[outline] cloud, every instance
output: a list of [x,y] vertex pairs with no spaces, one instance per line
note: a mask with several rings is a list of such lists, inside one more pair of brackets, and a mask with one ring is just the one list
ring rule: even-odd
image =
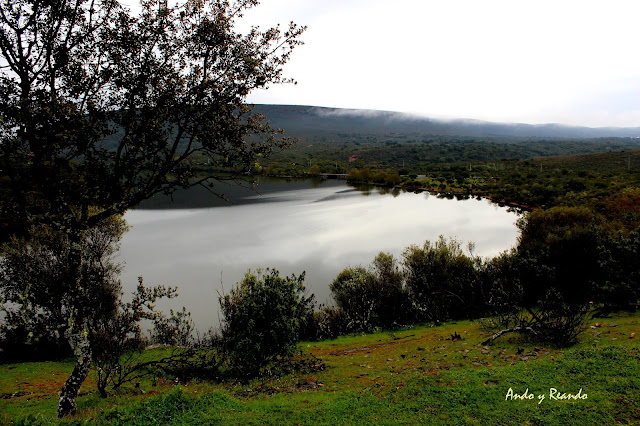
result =
[[595,92],[606,92],[621,80],[631,81],[640,75],[640,58],[635,52],[637,4],[630,1],[607,2],[585,1],[541,1],[533,3],[506,1],[467,1],[453,2],[400,0],[391,7],[383,1],[333,3],[326,8],[317,2],[299,2],[293,13],[308,7],[314,14],[305,16],[310,29],[304,37],[307,44],[295,52],[285,71],[300,82],[296,87],[275,87],[266,92],[252,95],[253,102],[286,103],[364,109],[395,110],[439,117],[467,117],[487,120],[533,122],[548,121],[590,125],[596,116],[595,111],[605,109],[609,114],[600,115],[597,125],[621,123],[633,119],[635,107],[627,111],[618,111],[614,96],[581,115],[574,109],[582,98],[595,100]]

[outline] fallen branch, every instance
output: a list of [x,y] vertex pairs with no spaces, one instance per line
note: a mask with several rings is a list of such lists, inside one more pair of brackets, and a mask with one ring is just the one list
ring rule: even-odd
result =
[[496,333],[490,338],[483,342],[482,341],[482,345],[487,345],[491,343],[498,338],[507,333],[518,332],[527,332],[537,336],[537,332],[531,327],[514,327],[508,329],[502,330]]
[[394,340],[394,341],[404,339],[415,336],[415,334],[413,334],[401,337],[398,337],[394,334],[392,333],[388,335]]

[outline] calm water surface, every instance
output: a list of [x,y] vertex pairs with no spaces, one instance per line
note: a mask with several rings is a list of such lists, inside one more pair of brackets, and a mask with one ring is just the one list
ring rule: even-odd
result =
[[462,201],[443,199],[425,193],[417,194],[397,191],[383,194],[376,190],[364,192],[353,189],[343,181],[328,180],[319,185],[307,182],[263,182],[256,187],[260,194],[251,191],[234,189],[229,196],[235,205],[223,204],[208,195],[197,194],[190,200],[184,196],[176,197],[173,206],[214,206],[193,208],[165,208],[172,206],[164,200],[153,200],[144,208],[127,212],[125,218],[132,228],[123,238],[119,260],[126,264],[122,277],[125,294],[134,290],[138,276],[143,276],[147,285],[165,284],[179,287],[179,298],[158,306],[162,309],[187,307],[199,329],[206,329],[218,323],[218,294],[229,290],[250,269],[273,267],[285,275],[307,271],[306,285],[319,302],[326,302],[330,294],[328,285],[341,270],[349,266],[368,265],[379,251],[391,252],[400,260],[402,251],[411,244],[422,245],[425,240],[436,240],[439,235],[458,238],[465,245],[472,240],[475,244],[475,253],[481,256],[493,256],[515,245],[518,232],[515,226],[516,215],[486,200],[471,199]]

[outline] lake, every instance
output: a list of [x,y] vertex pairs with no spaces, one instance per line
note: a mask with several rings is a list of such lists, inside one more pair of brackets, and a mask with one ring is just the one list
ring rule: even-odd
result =
[[433,241],[442,235],[460,240],[465,248],[470,240],[475,243],[475,254],[486,257],[495,255],[515,245],[518,233],[515,223],[518,215],[485,199],[460,200],[441,198],[430,194],[377,189],[358,190],[341,180],[308,181],[259,181],[254,190],[238,187],[226,188],[231,205],[202,190],[176,194],[172,203],[166,198],[152,199],[139,208],[126,213],[125,218],[132,228],[123,238],[118,260],[125,263],[122,279],[125,295],[135,289],[138,276],[144,276],[145,284],[178,286],[179,298],[158,305],[162,310],[188,308],[198,329],[205,330],[218,323],[218,295],[231,289],[249,269],[274,267],[284,275],[306,271],[306,285],[320,303],[327,303],[330,293],[328,286],[341,270],[349,266],[368,265],[379,251],[391,252],[399,260],[404,249],[411,244],[422,245],[426,239]]

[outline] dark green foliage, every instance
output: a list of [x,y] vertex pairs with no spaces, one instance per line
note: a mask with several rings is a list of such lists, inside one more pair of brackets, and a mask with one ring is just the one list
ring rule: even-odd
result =
[[634,304],[640,303],[640,234],[637,230],[627,236],[621,235],[616,236],[608,235],[600,254],[599,264],[605,270],[601,273],[603,278],[595,290],[594,300],[603,303],[605,311],[612,311],[620,309],[634,309]]
[[573,344],[581,332],[604,273],[600,260],[602,248],[602,230],[598,225],[598,218],[587,208],[567,208],[563,207],[532,212],[517,221],[521,232],[517,250],[489,263],[485,270],[492,283],[489,305],[498,324],[507,330],[518,328],[522,331],[527,330],[535,334],[539,339],[561,345]]
[[319,310],[314,313],[313,322],[313,334],[306,336],[311,340],[332,339],[350,332],[349,326],[350,320],[348,313],[342,309],[332,306],[322,306]]
[[397,173],[388,173],[384,171],[373,171],[368,168],[360,169],[352,168],[347,175],[347,181],[354,183],[372,183],[378,185],[392,187],[401,183],[402,183],[402,177]]
[[4,361],[17,360],[53,359],[71,355],[71,350],[65,336],[68,325],[68,318],[74,304],[79,302],[91,308],[88,314],[88,321],[97,324],[114,317],[120,296],[119,267],[113,260],[120,238],[127,228],[122,219],[115,217],[85,232],[81,246],[83,261],[80,268],[80,283],[84,290],[74,301],[70,296],[68,276],[71,266],[69,262],[70,241],[67,235],[45,226],[33,230],[31,239],[13,238],[1,248],[4,255],[0,259],[0,306],[7,316],[0,328],[0,359]]
[[520,280],[520,262],[514,249],[510,252],[505,252],[484,262],[481,273],[482,288],[486,303],[486,313],[490,313],[493,317],[490,321],[495,325],[504,328],[510,328],[521,325],[520,316],[523,309],[523,296],[524,292],[522,284]]
[[581,304],[591,301],[603,305],[607,310],[629,308],[629,303],[635,303],[640,294],[640,269],[638,233],[634,231],[628,234],[615,232],[602,216],[586,208],[575,208],[558,207],[551,209],[532,212],[518,222],[521,232],[518,254],[523,268],[522,273],[527,302],[532,303],[543,298],[548,290],[554,288],[566,303]]
[[191,319],[191,313],[186,311],[184,306],[181,311],[174,312],[171,308],[169,316],[161,315],[154,319],[154,327],[152,331],[151,338],[152,343],[174,346],[190,346],[193,342],[193,338],[192,334],[194,330],[194,325]]
[[345,318],[347,322],[345,327],[347,331],[351,332],[356,331],[371,331],[374,326],[374,318],[377,308],[378,295],[376,293],[376,279],[374,274],[361,267],[348,268],[339,273],[338,275],[330,285],[330,289],[338,309],[345,314]]
[[375,276],[377,285],[375,290],[378,295],[376,318],[377,325],[384,328],[396,327],[400,325],[406,324],[413,319],[413,314],[407,292],[404,285],[404,277],[395,258],[391,254],[380,252],[374,259],[372,265],[372,269]]
[[484,273],[485,285],[489,290],[488,306],[494,318],[495,324],[506,329],[527,329],[540,338],[563,346],[575,342],[590,311],[597,306],[606,311],[631,308],[640,294],[640,262],[638,258],[638,237],[634,231],[627,236],[611,231],[600,215],[584,207],[577,208],[558,207],[547,210],[539,210],[528,214],[517,222],[521,232],[517,250],[493,259],[485,264]]
[[219,297],[222,316],[222,349],[228,358],[234,376],[243,381],[258,376],[269,363],[279,359],[291,357],[296,351],[296,345],[308,323],[313,319],[314,295],[306,296],[304,284],[304,272],[298,276],[280,277],[278,270],[271,269],[255,274],[247,273],[242,281],[235,286],[229,294]]
[[469,318],[474,310],[478,311],[476,303],[481,303],[477,289],[478,283],[478,273],[477,262],[470,256],[464,254],[458,241],[454,240],[447,241],[442,236],[433,244],[427,240],[422,248],[415,246],[408,247],[403,254],[407,287],[420,319],[439,322],[449,319]]
[[532,316],[531,322],[538,335],[541,340],[551,342],[557,345],[566,346],[575,343],[579,334],[584,331],[588,314],[592,311],[592,306],[588,303],[580,303],[574,300],[570,300],[556,289],[552,288],[547,291],[544,299],[540,300],[538,306],[528,310]]
[[385,253],[379,253],[374,260],[370,270],[360,267],[344,269],[329,286],[336,304],[336,308],[327,308],[320,314],[319,319],[330,325],[335,323],[337,317],[346,322],[341,327],[344,332],[370,331],[376,327],[389,328],[403,324],[411,319],[411,307],[404,286],[404,279],[393,256]]
[[594,214],[586,208],[571,208],[557,207],[552,209],[533,212],[518,222],[521,232],[518,248],[518,253],[524,264],[523,276],[525,289],[525,300],[530,304],[542,299],[551,288],[555,289],[566,302],[580,304],[593,300],[595,288],[602,277],[602,272],[599,264],[602,236]]

